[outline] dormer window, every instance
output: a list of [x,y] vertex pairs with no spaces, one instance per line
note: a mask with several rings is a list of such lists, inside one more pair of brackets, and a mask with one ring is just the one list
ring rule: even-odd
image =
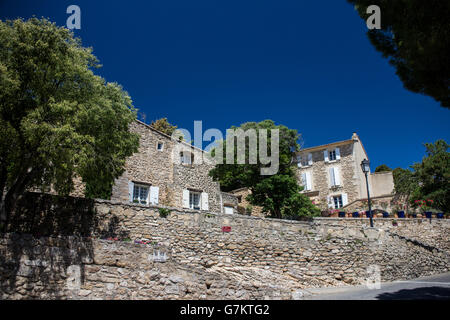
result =
[[189,165],[193,163],[194,161],[194,154],[190,152],[185,151],[181,151],[183,152],[180,152],[180,160],[181,164],[187,164]]
[[324,158],[325,162],[328,162],[340,160],[340,148],[334,148],[336,149],[329,150],[325,150],[323,151],[324,155]]
[[329,151],[329,161],[333,161],[336,160],[336,150],[333,150]]
[[307,153],[309,154],[302,155],[298,155],[297,158],[298,167],[304,167],[309,166],[313,164],[312,157],[312,153]]

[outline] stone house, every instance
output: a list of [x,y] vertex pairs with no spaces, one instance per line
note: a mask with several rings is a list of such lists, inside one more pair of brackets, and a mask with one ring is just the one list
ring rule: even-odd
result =
[[[366,210],[367,196],[367,190],[365,177],[360,165],[363,158],[369,158],[358,135],[354,132],[351,139],[303,149],[296,153],[295,158],[297,182],[304,187],[303,193],[309,197],[323,211],[330,209],[336,209],[348,212]],[[373,209],[390,210],[393,190],[394,186],[392,172],[381,172],[368,174],[369,190]],[[247,188],[242,188],[229,192],[238,198],[238,206],[246,208],[250,205],[245,198],[251,192]],[[263,216],[261,208],[253,205],[251,215],[256,216]]]
[[[367,189],[365,177],[360,165],[362,160],[369,158],[358,135],[354,132],[351,139],[303,149],[296,154],[297,169],[296,173],[298,181],[304,188],[303,192],[317,205],[323,209],[329,208],[347,211],[364,210],[367,197]],[[370,195],[374,202],[373,210],[378,206],[384,206],[378,209],[388,210],[394,186],[392,172],[382,172],[378,173],[369,173],[368,178]]]
[[206,152],[187,143],[173,138],[140,121],[135,121],[130,127],[131,131],[140,134],[140,142],[139,151],[126,160],[125,171],[115,182],[112,191],[111,200],[138,203],[143,205],[158,204],[173,207],[197,210],[205,210],[220,213],[225,213],[222,196],[227,197],[227,213],[234,209],[236,200],[222,194],[218,181],[214,182],[208,174],[213,165],[206,156]]

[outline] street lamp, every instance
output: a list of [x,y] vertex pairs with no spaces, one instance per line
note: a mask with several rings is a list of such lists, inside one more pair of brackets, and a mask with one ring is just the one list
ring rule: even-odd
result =
[[369,210],[370,224],[370,225],[373,229],[373,221],[372,217],[371,204],[369,190],[368,178],[368,174],[370,171],[370,164],[369,160],[365,159],[361,162],[361,167],[363,172],[364,172],[366,180],[367,193]]

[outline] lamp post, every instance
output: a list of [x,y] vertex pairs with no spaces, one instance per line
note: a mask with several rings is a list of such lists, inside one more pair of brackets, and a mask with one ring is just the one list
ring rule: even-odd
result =
[[365,159],[361,162],[361,167],[363,172],[364,172],[366,180],[367,193],[369,210],[370,224],[370,225],[373,229],[373,221],[372,217],[371,204],[369,191],[368,178],[368,174],[370,171],[370,164],[369,160]]

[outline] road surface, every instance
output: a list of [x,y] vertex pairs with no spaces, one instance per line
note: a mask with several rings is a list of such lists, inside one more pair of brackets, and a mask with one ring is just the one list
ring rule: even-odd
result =
[[311,289],[305,290],[304,300],[450,300],[450,272],[448,273],[409,280],[381,283],[380,289],[368,289],[367,286],[354,286],[334,288],[327,288]]

